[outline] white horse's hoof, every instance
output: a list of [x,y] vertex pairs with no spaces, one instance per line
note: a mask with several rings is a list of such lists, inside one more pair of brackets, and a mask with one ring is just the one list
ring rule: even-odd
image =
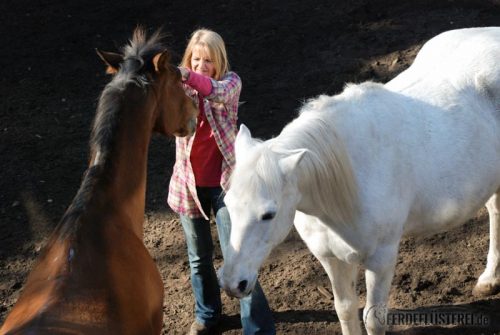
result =
[[472,292],[474,296],[480,297],[484,297],[494,295],[500,292],[500,280],[496,280],[495,282],[477,283]]

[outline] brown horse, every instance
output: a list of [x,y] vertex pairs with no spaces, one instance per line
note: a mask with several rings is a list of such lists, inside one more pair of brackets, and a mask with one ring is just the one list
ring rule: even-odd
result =
[[105,61],[113,78],[101,94],[91,136],[91,160],[78,193],[53,233],[30,274],[21,296],[0,330],[1,334],[160,334],[162,326],[163,283],[156,265],[144,245],[142,235],[145,206],[146,173],[148,147],[153,129],[163,134],[188,135],[194,131],[197,113],[197,109],[191,100],[185,95],[177,68],[170,64],[168,51],[160,44],[161,37],[159,31],[147,40],[144,30],[137,28],[129,45],[119,54],[98,51],[99,56]]

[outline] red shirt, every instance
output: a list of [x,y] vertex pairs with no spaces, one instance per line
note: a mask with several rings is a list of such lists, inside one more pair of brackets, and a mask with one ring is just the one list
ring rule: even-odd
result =
[[223,156],[218,147],[214,135],[214,133],[208,121],[204,111],[203,97],[200,97],[200,112],[198,116],[196,133],[192,147],[190,157],[191,164],[195,179],[196,186],[201,187],[219,187],[221,181]]
[[[228,72],[219,81],[191,72],[188,81],[183,85],[187,95],[194,98],[200,96],[205,98],[203,102],[204,113],[213,130],[215,139],[223,157],[221,169],[222,173],[220,185],[223,189],[227,190],[231,173],[235,163],[234,146],[237,131],[238,103],[242,85],[240,77],[235,72]],[[196,136],[176,137],[176,160],[169,186],[168,201],[169,206],[177,213],[194,218],[203,217],[209,220],[208,215],[204,213],[196,192],[196,182],[191,163],[191,153],[192,145]]]

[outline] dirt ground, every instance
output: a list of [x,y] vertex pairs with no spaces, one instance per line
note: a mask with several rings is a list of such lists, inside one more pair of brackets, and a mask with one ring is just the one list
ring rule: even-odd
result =
[[[232,68],[243,78],[242,101],[247,102],[240,108],[240,121],[249,126],[255,136],[266,139],[278,134],[281,128],[293,118],[304,100],[323,93],[334,94],[340,92],[344,83],[371,80],[385,82],[409,66],[423,42],[440,32],[457,28],[500,24],[500,2],[496,0],[483,1],[423,0],[277,1],[234,0],[203,2],[190,0],[161,2],[150,0],[94,1],[72,0],[3,0],[0,4],[2,55],[0,59],[1,76],[0,103],[0,324],[4,319],[19,295],[26,277],[45,239],[61,217],[77,190],[87,163],[89,131],[99,93],[109,79],[94,51],[95,47],[112,51],[124,44],[138,23],[152,30],[161,26],[171,35],[167,41],[173,51],[181,55],[189,35],[196,28],[207,27],[218,31],[226,40]],[[399,311],[472,313],[490,322],[485,326],[424,327],[416,325],[390,328],[398,334],[500,334],[500,295],[481,300],[470,295],[472,288],[485,265],[488,243],[487,213],[482,210],[474,219],[456,230],[438,236],[403,240],[390,300],[390,307]],[[341,331],[333,306],[327,275],[293,231],[289,238],[274,252],[261,271],[260,280],[270,302],[280,334],[337,334]],[[156,136],[150,146],[145,242],[161,271],[165,285],[164,334],[179,334],[186,331],[193,318],[193,304],[185,244],[180,224],[165,202],[174,155],[174,141]],[[241,334],[237,301],[223,295],[225,314],[220,332],[226,334]],[[359,281],[360,309],[363,305],[365,291],[362,272]],[[216,264],[221,265],[221,255],[216,254]]]

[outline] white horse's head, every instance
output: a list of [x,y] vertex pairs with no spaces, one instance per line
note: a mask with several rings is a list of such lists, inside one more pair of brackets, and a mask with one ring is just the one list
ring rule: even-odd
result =
[[230,244],[226,250],[224,264],[219,273],[219,280],[222,288],[230,295],[240,298],[249,294],[254,287],[259,269],[273,248],[285,238],[291,229],[297,205],[301,198],[297,183],[296,168],[306,150],[297,150],[290,152],[277,152],[270,149],[267,142],[261,142],[251,138],[250,131],[242,124],[235,143],[236,157],[236,166],[231,179],[231,186],[225,198],[225,202],[229,211],[232,223],[230,238]]

